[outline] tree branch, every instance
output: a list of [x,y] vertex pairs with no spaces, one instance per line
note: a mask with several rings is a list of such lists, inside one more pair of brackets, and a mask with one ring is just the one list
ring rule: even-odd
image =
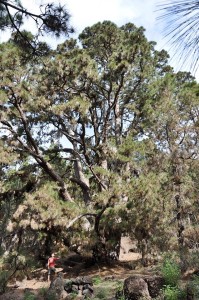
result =
[[98,215],[91,213],[84,213],[86,214],[82,214],[76,217],[72,220],[71,220],[67,226],[66,225],[66,229],[69,229],[75,222],[83,217],[87,217],[87,216],[91,217],[95,217]]

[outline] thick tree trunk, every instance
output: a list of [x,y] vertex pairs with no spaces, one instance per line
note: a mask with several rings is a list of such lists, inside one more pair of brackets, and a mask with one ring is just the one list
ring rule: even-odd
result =
[[112,228],[109,228],[109,230],[103,230],[103,235],[100,229],[100,224],[101,218],[106,209],[109,205],[110,204],[107,204],[96,217],[95,220],[95,224],[94,228],[97,240],[93,248],[93,256],[94,260],[98,262],[101,261],[105,261],[107,262],[111,260],[116,260],[119,258],[120,246],[121,238],[121,234],[118,230],[116,231],[112,230]]
[[77,157],[74,163],[74,168],[75,174],[77,181],[75,182],[79,183],[80,186],[82,190],[84,202],[86,205],[87,206],[89,205],[91,200],[90,197],[90,192],[89,194],[90,188],[89,181],[84,175],[82,170],[82,166],[80,161]]

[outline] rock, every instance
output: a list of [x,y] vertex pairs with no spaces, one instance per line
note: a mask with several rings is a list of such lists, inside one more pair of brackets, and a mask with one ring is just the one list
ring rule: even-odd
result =
[[93,287],[92,280],[88,277],[78,277],[75,279],[67,280],[64,285],[64,289],[67,293],[72,294],[72,293],[82,297],[91,297],[93,294]]
[[164,282],[163,278],[160,276],[151,276],[149,277],[145,277],[144,279],[148,286],[149,293],[152,298],[156,298],[160,293],[160,290],[163,288]]
[[103,279],[106,281],[110,280],[114,280],[115,278],[115,276],[113,275],[109,275],[111,276],[107,276]]
[[160,294],[160,290],[163,288],[164,282],[163,278],[160,276],[153,276],[145,275],[141,276],[137,275],[135,275],[128,278],[124,281],[123,291],[126,298],[124,299],[133,300],[137,300],[142,299],[142,297],[145,299],[151,299],[156,298]]
[[57,300],[66,299],[67,294],[65,290],[64,289],[64,285],[65,283],[63,277],[63,273],[59,273],[57,277],[51,282],[49,289],[45,298],[45,300],[51,299],[53,297]]
[[70,280],[66,280],[64,284],[64,289],[67,293],[71,293],[72,291],[72,281]]
[[150,300],[151,298],[149,293],[148,286],[146,282],[143,278],[136,276],[131,276],[124,281],[124,288],[123,286],[124,291],[124,295],[126,300],[139,300],[143,298],[146,300]]
[[89,298],[93,295],[93,291],[92,286],[91,288],[88,284],[86,288],[84,285],[82,292],[82,295],[85,297]]

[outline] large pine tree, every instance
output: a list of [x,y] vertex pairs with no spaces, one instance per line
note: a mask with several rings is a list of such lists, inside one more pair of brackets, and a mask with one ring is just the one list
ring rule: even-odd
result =
[[[27,248],[27,242],[33,251],[39,247],[43,256],[59,245],[80,247],[93,252],[95,259],[118,258],[121,234],[129,235],[136,240],[145,264],[147,253],[153,250],[162,251],[166,249],[182,248],[186,247],[185,234],[188,230],[188,224],[193,227],[197,204],[196,196],[197,182],[193,170],[197,162],[198,125],[197,121],[198,101],[198,86],[189,73],[174,73],[167,63],[168,55],[165,51],[155,51],[155,42],[148,42],[144,34],[144,29],[129,23],[120,28],[108,20],[84,29],[77,40],[71,39],[58,46],[56,50],[49,52],[39,61],[24,60],[24,51],[12,41],[1,45],[0,49],[1,63],[1,151],[9,154],[2,163],[2,186],[1,197],[4,211],[9,201],[11,207],[2,224],[11,234],[5,233],[9,238],[5,239],[4,248],[9,250],[9,243],[19,251]],[[170,232],[175,232],[171,239]]]

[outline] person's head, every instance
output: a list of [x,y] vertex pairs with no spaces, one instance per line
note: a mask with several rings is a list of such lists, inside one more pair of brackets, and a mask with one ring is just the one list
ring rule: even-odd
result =
[[50,255],[53,257],[56,255],[53,253]]

